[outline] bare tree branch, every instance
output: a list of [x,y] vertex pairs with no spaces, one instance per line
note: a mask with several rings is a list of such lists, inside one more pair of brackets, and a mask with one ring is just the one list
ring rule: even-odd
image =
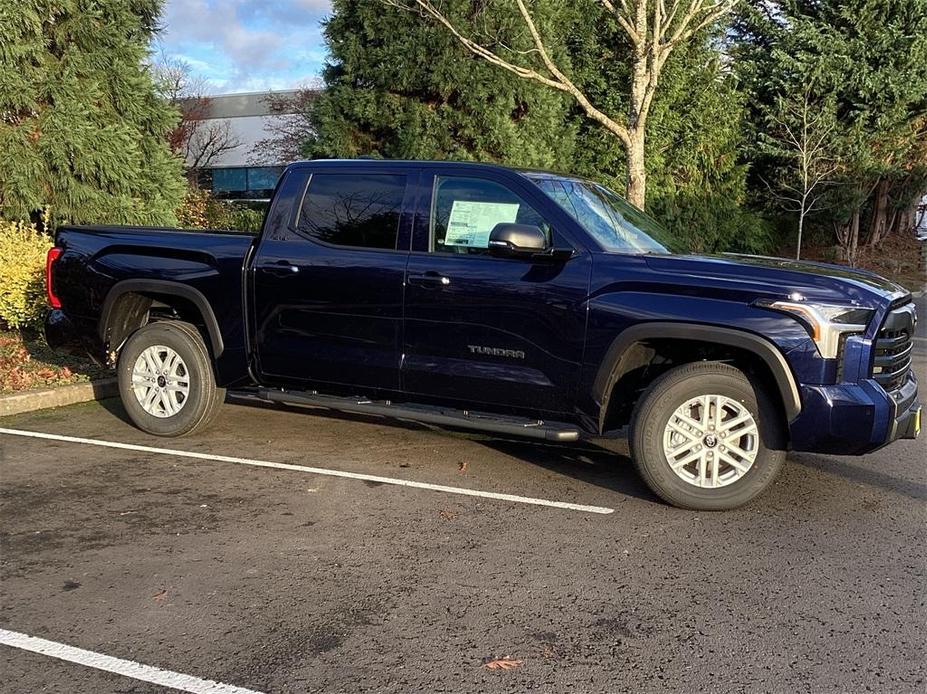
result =
[[317,85],[301,87],[293,95],[273,94],[265,99],[272,117],[266,126],[271,136],[257,142],[251,150],[249,158],[250,163],[258,165],[294,161],[304,157],[303,146],[315,133],[311,116],[311,105],[319,93],[320,89]]
[[[532,68],[510,62],[491,50],[462,34],[448,18],[429,0],[411,0],[420,10],[441,24],[465,47],[475,55],[522,78],[529,79],[569,94],[576,100],[587,116],[598,122],[626,143],[629,141],[627,128],[620,124],[592,105],[588,98],[570,81],[551,59],[524,3],[518,0],[519,9],[534,38],[535,44],[547,70],[552,76],[547,76]],[[408,11],[414,10],[412,6],[406,4],[400,0],[382,0],[385,4]]]
[[206,85],[204,80],[193,77],[190,65],[182,60],[162,56],[152,68],[156,86],[163,98],[180,110],[180,121],[168,135],[168,142],[172,150],[183,158],[189,180],[195,181],[200,170],[214,164],[223,154],[241,146],[241,140],[232,133],[228,120],[210,119],[211,99],[205,95]]
[[[475,39],[438,7],[439,0],[380,0],[386,5],[427,18],[442,26],[471,54],[517,76],[569,94],[589,118],[603,126],[623,143],[628,159],[628,199],[640,207],[644,207],[646,172],[644,162],[646,123],[665,63],[674,48],[715,22],[732,9],[739,0],[595,0],[602,12],[616,21],[628,38],[633,49],[633,59],[629,111],[621,116],[607,114],[592,104],[587,94],[568,75],[553,56],[528,6],[529,0],[515,0],[520,16],[534,46],[532,50],[511,50],[501,38],[488,45]],[[501,54],[490,45],[500,46],[517,60]],[[531,58],[536,56],[538,64],[532,64]]]
[[824,104],[814,103],[812,95],[813,85],[808,85],[800,100],[779,102],[777,111],[769,116],[771,128],[766,138],[774,144],[774,153],[790,162],[786,175],[779,180],[776,189],[764,180],[773,195],[787,211],[798,213],[798,229],[796,258],[800,258],[802,237],[805,219],[811,212],[821,209],[821,202],[829,186],[833,184],[830,177],[839,170],[841,165],[834,151],[833,137],[836,129],[836,119],[829,116],[829,112]]

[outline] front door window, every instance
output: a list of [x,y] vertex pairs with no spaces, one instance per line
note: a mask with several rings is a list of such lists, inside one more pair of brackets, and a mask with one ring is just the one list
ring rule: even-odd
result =
[[438,176],[435,181],[435,187],[431,212],[431,252],[478,255],[489,255],[489,234],[498,223],[517,223],[537,226],[545,232],[550,242],[550,227],[538,213],[518,195],[504,186],[486,179]]

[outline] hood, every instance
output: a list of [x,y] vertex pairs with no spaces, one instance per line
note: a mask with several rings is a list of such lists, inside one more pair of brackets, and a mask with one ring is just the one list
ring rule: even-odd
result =
[[851,304],[869,308],[879,308],[909,294],[905,288],[874,273],[832,264],[791,260],[782,258],[729,254],[713,256],[675,255],[645,255],[647,266],[653,271],[671,273],[677,281],[684,281],[686,275],[701,285],[714,284],[720,288],[750,292],[758,298],[784,299],[797,292],[810,301],[837,304]]

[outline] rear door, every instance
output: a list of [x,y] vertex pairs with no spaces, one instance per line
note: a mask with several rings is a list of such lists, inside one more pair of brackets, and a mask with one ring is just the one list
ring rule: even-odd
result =
[[[518,175],[481,169],[423,168],[420,200],[406,281],[404,354],[401,383],[406,392],[499,410],[571,412],[582,357],[586,315],[585,301],[591,269],[591,257],[563,233],[569,223],[548,198]],[[499,258],[488,254],[488,234],[499,221],[540,225],[556,248],[574,248],[573,258],[561,261]]]
[[262,383],[290,385],[339,384],[365,390],[379,389],[398,390],[404,273],[408,255],[410,228],[407,213],[415,170],[406,168],[321,167],[302,172],[301,192],[295,196],[289,218],[260,243],[253,264],[254,331],[258,373]]

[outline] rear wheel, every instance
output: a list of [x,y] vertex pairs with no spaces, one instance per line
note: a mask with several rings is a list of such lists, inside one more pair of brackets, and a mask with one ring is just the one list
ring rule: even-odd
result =
[[179,321],[166,321],[147,324],[131,336],[121,350],[117,370],[122,403],[134,424],[144,431],[161,436],[174,437],[189,434],[206,427],[215,417],[224,398],[224,389],[216,388],[210,356],[198,330],[191,324]]
[[696,510],[723,510],[735,508],[755,498],[772,482],[785,457],[784,435],[777,414],[768,397],[739,370],[725,363],[701,362],[678,367],[658,378],[640,398],[632,423],[630,444],[633,460],[642,478],[655,493],[673,505]]

